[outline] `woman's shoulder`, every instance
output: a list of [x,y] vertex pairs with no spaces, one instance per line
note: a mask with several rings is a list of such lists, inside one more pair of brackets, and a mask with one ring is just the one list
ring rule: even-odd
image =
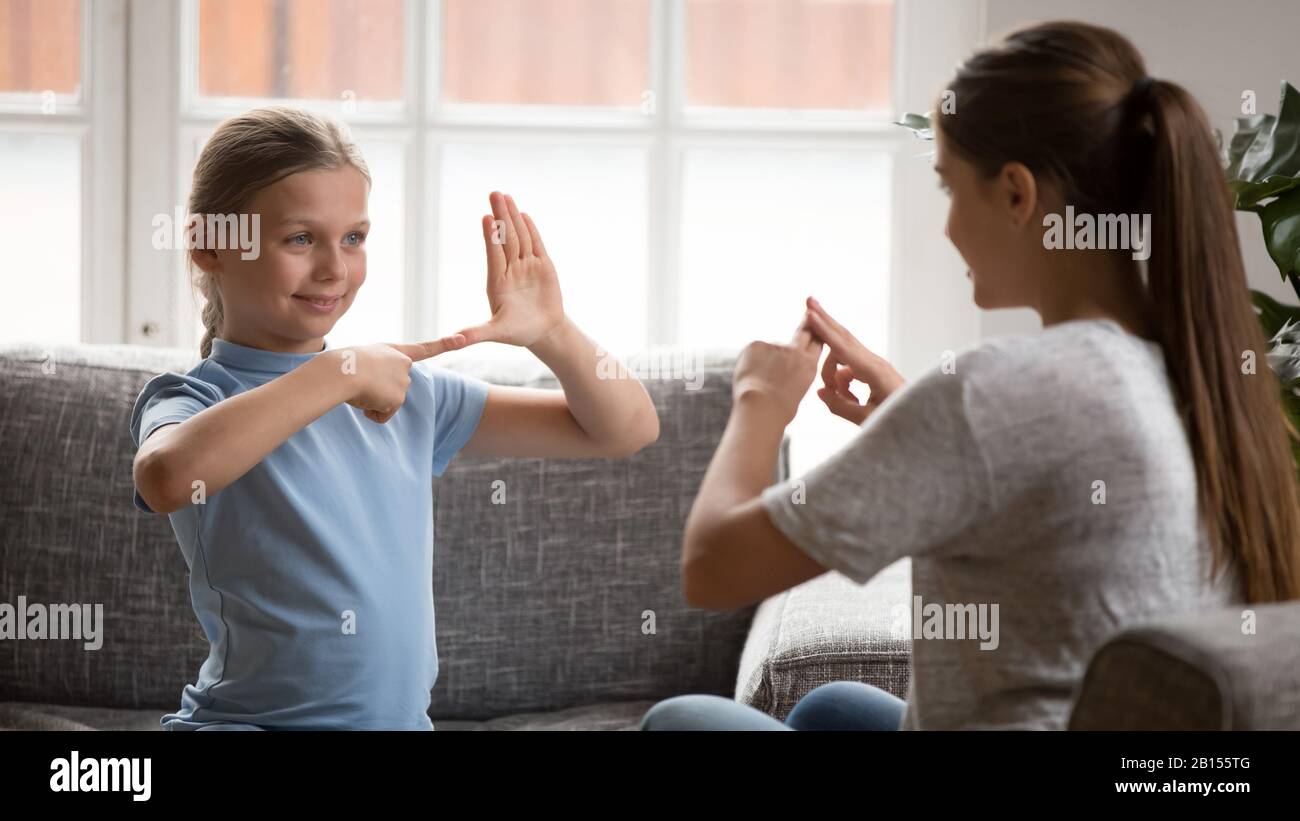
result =
[[998,392],[1010,398],[1039,399],[1049,394],[1074,399],[1085,397],[1125,401],[1138,397],[1168,400],[1169,384],[1162,350],[1159,343],[1130,334],[1111,319],[1098,320],[1076,320],[1051,326],[1035,333],[993,336],[953,356],[948,368],[976,390]]
[[1091,435],[1118,435],[1129,428],[1172,427],[1177,421],[1177,409],[1159,344],[1130,334],[1110,320],[1082,320],[1059,324],[1032,334],[995,336],[947,358],[913,383],[913,401],[924,407],[959,405],[977,437],[1007,430],[1021,436],[1032,430],[1043,430],[1059,436],[1073,431],[1085,438]]

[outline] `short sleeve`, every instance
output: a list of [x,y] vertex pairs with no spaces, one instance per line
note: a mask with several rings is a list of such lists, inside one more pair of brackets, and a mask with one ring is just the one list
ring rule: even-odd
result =
[[484,380],[433,366],[424,367],[416,365],[429,379],[433,394],[434,410],[434,438],[432,474],[440,477],[454,456],[465,446],[476,430],[485,405],[490,385]]
[[936,370],[903,387],[877,410],[847,446],[803,475],[764,489],[762,503],[775,526],[814,560],[862,584],[899,558],[950,549],[965,529],[991,514],[994,490],[986,461],[970,425],[967,405],[969,384],[964,377]]
[[[219,388],[193,375],[184,375],[168,371],[155,377],[146,384],[137,398],[131,415],[130,430],[137,449],[155,429],[164,424],[181,422],[222,400],[224,396]],[[135,507],[145,512],[153,513],[136,489],[134,496]]]

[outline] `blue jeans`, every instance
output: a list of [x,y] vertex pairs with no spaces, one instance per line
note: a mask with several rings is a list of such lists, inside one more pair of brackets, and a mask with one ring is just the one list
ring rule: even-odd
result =
[[750,706],[717,695],[686,695],[667,699],[653,706],[643,718],[640,726],[642,730],[898,730],[906,703],[892,694],[868,684],[841,680],[817,687],[798,701],[784,723]]

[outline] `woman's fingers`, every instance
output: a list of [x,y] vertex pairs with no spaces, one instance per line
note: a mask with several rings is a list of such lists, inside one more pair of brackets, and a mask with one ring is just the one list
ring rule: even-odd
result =
[[814,311],[808,311],[808,318],[809,326],[818,338],[825,342],[837,356],[840,361],[846,361],[852,358],[849,344],[842,334],[832,326],[821,315]]
[[860,425],[866,416],[866,408],[856,401],[845,398],[832,389],[824,387],[817,390],[818,396],[832,413],[853,423]]
[[848,336],[852,336],[843,326],[828,313],[818,300],[810,296],[808,299],[808,305],[814,312],[825,320],[829,326],[842,335]]
[[511,195],[505,195],[505,199],[509,216],[519,240],[518,258],[525,258],[533,254],[530,234]]
[[499,192],[492,192],[489,197],[491,207],[494,218],[504,235],[504,253],[507,261],[519,258],[520,241],[504,195]]
[[837,371],[836,375],[836,385],[841,393],[856,400],[856,396],[852,395],[851,385],[855,377],[851,368],[844,366],[840,366]]
[[824,385],[831,388],[836,388],[837,384],[835,376],[839,365],[838,361],[833,350],[827,354],[821,370],[821,375]]

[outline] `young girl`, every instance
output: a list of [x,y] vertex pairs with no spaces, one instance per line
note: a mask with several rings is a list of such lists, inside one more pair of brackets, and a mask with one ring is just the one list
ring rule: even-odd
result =
[[[193,608],[212,647],[195,683],[185,686],[179,711],[161,718],[166,729],[433,729],[427,712],[438,671],[432,591],[432,481],[458,452],[497,457],[626,457],[658,439],[656,408],[639,381],[599,379],[597,347],[564,314],[556,272],[534,223],[506,195],[491,194],[492,216],[483,217],[491,320],[429,343],[330,348],[324,337],[352,304],[366,278],[368,171],[359,151],[337,125],[306,112],[279,108],[253,111],[220,124],[198,159],[189,206],[192,216],[242,214],[260,219],[260,255],[246,260],[239,249],[194,248],[190,254],[206,301],[201,363],[187,374],[163,373],[144,386],[133,411],[135,503],[142,510],[168,514],[188,564]],[[556,374],[563,392],[499,386],[414,362],[485,340],[527,347]]]
[[[1127,624],[1188,611],[1300,597],[1300,519],[1294,466],[1276,380],[1267,367],[1243,374],[1246,350],[1263,362],[1267,345],[1250,303],[1229,194],[1208,122],[1191,95],[1172,82],[1150,78],[1134,46],[1112,30],[1059,21],[1023,29],[966,62],[950,85],[957,107],[936,117],[936,169],[951,198],[946,233],[968,264],[976,304],[983,308],[1031,306],[1046,326],[1040,334],[992,339],[909,385],[810,298],[802,328],[791,345],[752,344],[737,363],[734,411],[688,521],[683,554],[684,592],[698,607],[729,608],[751,604],[833,569],[861,583],[901,557],[912,556],[913,594],[924,606],[999,607],[995,639],[913,635],[911,685],[906,703],[866,683],[838,682],[816,689],[797,704],[785,723],[720,696],[684,696],[656,705],[642,722],[644,728],[860,729],[1065,728],[1087,662],[1098,647]],[[815,374],[822,344],[829,346],[820,396],[832,412],[865,426],[851,444],[805,476],[765,489],[780,437]],[[1151,215],[1146,282],[1132,249],[1056,250],[1045,244],[1044,217],[1071,206],[1080,214]],[[870,402],[859,404],[847,386],[855,379],[869,386]]]

